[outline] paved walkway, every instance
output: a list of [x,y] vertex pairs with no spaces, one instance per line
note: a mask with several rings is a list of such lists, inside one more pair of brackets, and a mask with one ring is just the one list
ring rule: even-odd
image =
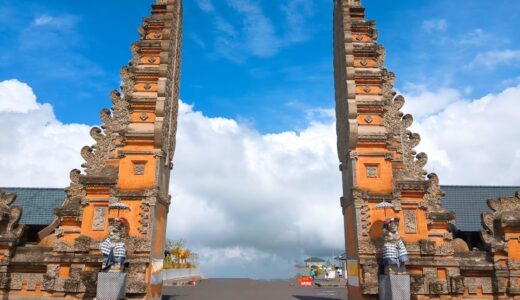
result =
[[346,300],[346,288],[331,288],[303,287],[297,286],[294,281],[261,281],[246,279],[210,279],[201,281],[197,286],[171,287],[165,287],[163,300]]

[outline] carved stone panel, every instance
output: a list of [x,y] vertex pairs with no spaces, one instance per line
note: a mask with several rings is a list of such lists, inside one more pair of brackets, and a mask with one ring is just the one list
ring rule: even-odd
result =
[[146,162],[139,161],[135,161],[134,164],[134,175],[144,175],[145,171],[145,166]]
[[377,178],[379,177],[378,173],[378,166],[376,165],[366,165],[366,174],[368,178]]
[[416,210],[405,210],[403,211],[404,215],[405,227],[405,232],[408,233],[417,233]]
[[107,207],[101,206],[96,206],[94,209],[94,213],[93,217],[92,228],[93,231],[103,231],[105,228],[106,219],[107,215]]
[[450,278],[450,292],[454,294],[463,294],[465,293],[465,289],[464,278],[463,276],[454,276]]

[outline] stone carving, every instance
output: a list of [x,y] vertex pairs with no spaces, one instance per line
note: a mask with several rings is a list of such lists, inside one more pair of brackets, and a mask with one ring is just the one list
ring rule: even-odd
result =
[[422,255],[434,255],[436,251],[435,242],[431,240],[428,240],[424,239],[419,241],[420,249]]
[[129,67],[126,66],[121,68],[121,73],[120,71],[122,81],[123,83],[121,87],[121,90],[125,98],[129,98],[132,96],[134,89],[134,75],[131,71]]
[[82,252],[86,253],[90,251],[91,247],[90,246],[92,242],[92,240],[90,237],[83,235],[82,235],[75,239],[74,244],[74,250],[77,252]]
[[86,146],[81,149],[81,154],[85,161],[82,165],[88,175],[98,175],[102,174],[111,151],[115,149],[115,145],[114,136],[116,136],[122,132],[130,122],[130,116],[128,102],[122,98],[120,93],[115,90],[109,94],[113,105],[111,111],[107,109],[103,109],[100,114],[100,117],[103,123],[102,127],[103,131],[97,127],[92,128],[90,132],[91,136],[97,143],[93,146]]
[[450,292],[454,294],[464,294],[465,292],[464,277],[462,276],[452,276],[454,277],[450,277]]
[[493,287],[492,280],[491,278],[477,277],[465,277],[465,284],[468,289],[469,294],[477,294],[479,293],[479,289],[481,289],[483,293],[493,293]]
[[401,211],[402,207],[401,196],[401,191],[398,189],[394,189],[392,193],[392,200],[393,210],[396,211]]
[[3,190],[0,189],[0,240],[17,242],[23,234],[25,227],[24,225],[19,225],[19,221],[22,215],[22,207],[18,206],[10,206],[16,199],[16,194],[8,194]]
[[366,239],[366,238],[359,241],[358,240],[358,245],[359,251],[363,253],[372,255],[376,255],[378,249],[374,241],[370,239]]
[[[396,93],[394,89],[393,88],[395,81],[395,75],[393,72],[389,72],[386,68],[382,68],[382,80],[383,78],[382,92],[385,102],[385,107],[388,107],[389,104],[391,104],[393,98],[395,97]],[[399,106],[398,111],[400,108]]]
[[384,108],[383,123],[390,134],[395,135],[399,134],[401,131],[401,124],[400,120],[402,116],[402,112],[400,110],[405,102],[404,97],[400,95],[391,100]]
[[135,162],[134,165],[134,175],[144,175],[145,169],[145,162]]
[[127,221],[122,218],[116,218],[110,220],[109,231],[109,235],[100,245],[100,250],[103,256],[103,261],[102,270],[106,272],[123,272],[124,268],[126,264],[126,248],[125,239],[127,234],[128,228]]
[[383,252],[383,264],[385,268],[384,270],[385,274],[406,274],[405,264],[409,260],[408,253],[399,233],[399,218],[391,218],[384,221],[383,230],[384,241]]
[[427,177],[428,177],[429,183],[426,193],[424,197],[424,201],[426,201],[427,207],[427,212],[445,212],[446,210],[441,207],[441,199],[445,194],[440,188],[438,176],[434,173],[430,173]]
[[107,217],[107,207],[101,206],[97,206],[94,208],[94,212],[92,224],[92,230],[97,231],[101,231],[105,229],[105,224]]
[[10,287],[11,280],[10,275],[9,273],[0,273],[0,289],[5,289],[9,287]]
[[144,274],[146,274],[146,264],[140,263],[134,263],[129,265],[128,269],[129,279],[128,277],[127,292],[130,293],[142,293],[146,292],[146,285],[145,278]]
[[[163,123],[162,124],[162,149],[166,155],[165,164],[169,166],[174,154],[175,148],[175,140],[177,128],[178,104],[180,81],[181,44],[180,39],[172,38],[170,40],[168,58],[169,56],[166,78],[166,85],[165,96],[167,100],[165,102]],[[173,23],[171,29],[172,36],[180,36],[182,28],[181,18],[177,18]],[[175,10],[180,11],[180,6],[179,2],[175,2]]]
[[370,165],[366,166],[366,173],[368,178],[377,178],[378,176],[378,166],[373,165]]
[[484,212],[481,214],[482,224],[484,228],[481,232],[482,239],[488,248],[492,251],[508,251],[506,241],[503,233],[503,228],[520,224],[520,191],[517,191],[514,197],[501,197],[497,199],[489,199],[487,202],[488,207],[493,211]]
[[95,293],[97,282],[97,272],[80,271],[80,279],[81,283],[85,286],[85,291],[90,295],[94,295]]
[[445,287],[446,283],[447,282],[441,281],[436,280],[434,281],[429,283],[429,293],[435,295],[440,295],[445,293],[446,291]]
[[420,294],[424,293],[425,281],[425,276],[423,275],[413,275],[413,273],[410,277],[411,281],[410,280],[411,293],[414,294]]
[[408,233],[417,233],[416,213],[415,210],[404,210],[403,213],[404,213],[405,225],[405,232]]

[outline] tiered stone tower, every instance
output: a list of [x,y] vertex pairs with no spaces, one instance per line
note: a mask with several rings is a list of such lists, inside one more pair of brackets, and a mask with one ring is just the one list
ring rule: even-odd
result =
[[[411,287],[414,299],[457,299],[478,297],[488,299],[520,299],[520,198],[515,197],[490,201],[490,207],[496,212],[483,214],[485,242],[489,245],[489,252],[469,251],[459,253],[454,245],[463,241],[454,239],[449,226],[455,222],[455,214],[441,207],[442,192],[439,187],[439,180],[436,174],[427,174],[423,169],[427,162],[427,155],[413,150],[420,143],[420,136],[408,130],[413,121],[413,117],[400,111],[404,104],[404,98],[393,91],[394,75],[384,67],[385,49],[376,42],[378,34],[373,21],[367,21],[360,0],[334,0],[334,58],[338,152],[343,184],[343,195],[341,202],[345,223],[345,235],[348,272],[349,299],[375,299],[378,292],[378,261],[381,257],[382,245],[382,222],[387,217],[400,217],[400,232],[410,254],[408,269],[411,276]],[[375,206],[385,201],[394,207],[380,210]]]
[[160,299],[162,286],[162,268],[166,223],[170,199],[168,192],[170,173],[175,147],[178,107],[181,47],[182,11],[180,0],[157,0],[152,7],[152,16],[145,19],[138,31],[142,38],[131,46],[133,58],[121,71],[123,83],[120,91],[113,91],[110,95],[113,104],[112,108],[101,110],[102,126],[91,129],[91,135],[95,142],[94,146],[86,146],[80,151],[85,161],[83,174],[78,170],[71,171],[71,185],[66,189],[67,195],[63,206],[55,210],[55,221],[40,233],[41,242],[36,246],[24,246],[20,240],[22,229],[16,226],[21,210],[9,207],[13,196],[0,195],[5,205],[1,207],[9,216],[11,227],[0,232],[0,293],[11,299],[38,297],[57,297],[92,298],[96,292],[96,277],[102,261],[99,250],[99,242],[106,237],[109,221],[115,217],[125,217],[129,224],[129,234],[127,242],[129,265],[127,269],[129,278],[127,292],[130,298]]

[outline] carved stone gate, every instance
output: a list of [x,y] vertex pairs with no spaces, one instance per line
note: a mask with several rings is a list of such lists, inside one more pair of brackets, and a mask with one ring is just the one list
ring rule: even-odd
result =
[[[520,196],[488,201],[493,212],[483,213],[483,240],[489,246],[487,251],[457,252],[454,245],[464,241],[454,239],[449,226],[455,223],[455,214],[441,207],[442,193],[436,173],[426,173],[427,154],[414,151],[421,137],[408,129],[413,121],[413,116],[400,112],[405,100],[393,91],[394,75],[384,67],[385,49],[376,42],[378,34],[374,21],[367,21],[360,0],[334,0],[334,67],[336,99],[337,142],[343,186],[342,208],[344,216],[348,279],[349,299],[375,299],[378,292],[378,271],[382,248],[382,223],[385,217],[399,217],[402,221],[400,231],[408,249],[410,260],[408,267],[411,277],[411,287],[414,299],[461,299],[465,298],[502,299],[520,299]],[[388,212],[375,206],[383,201],[390,203],[395,207]]]
[[4,209],[3,220],[8,219],[9,226],[4,226],[0,234],[0,293],[11,299],[24,299],[38,297],[69,298],[91,298],[95,296],[97,275],[101,265],[99,242],[107,236],[109,219],[124,217],[129,222],[129,234],[127,242],[127,253],[129,261],[127,295],[133,298],[160,299],[162,287],[162,269],[166,224],[170,198],[168,193],[170,172],[174,153],[177,121],[180,72],[182,20],[182,9],[180,0],[156,0],[150,17],[145,18],[138,31],[141,38],[131,46],[132,58],[128,65],[121,69],[122,85],[120,90],[114,90],[110,95],[113,105],[111,109],[102,109],[100,116],[103,124],[90,130],[95,143],[80,150],[84,160],[84,173],[73,169],[70,174],[71,182],[63,206],[55,209],[55,221],[39,233],[41,241],[37,246],[24,246],[20,238],[23,232],[23,226],[16,226],[22,211],[18,208],[9,206],[14,195],[0,194]]

